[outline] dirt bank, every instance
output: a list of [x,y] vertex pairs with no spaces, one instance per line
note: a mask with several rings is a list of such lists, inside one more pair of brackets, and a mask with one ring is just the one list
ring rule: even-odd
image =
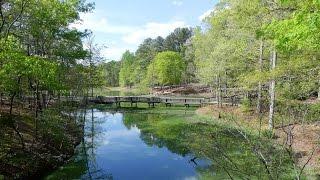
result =
[[73,118],[62,115],[54,111],[49,110],[40,118],[38,123],[35,123],[34,117],[26,112],[20,112],[14,111],[14,115],[9,115],[5,106],[0,111],[0,175],[6,179],[32,179],[41,177],[49,171],[53,170],[65,163],[74,153],[75,147],[80,143],[82,135],[81,128],[76,123]]
[[152,93],[155,95],[164,95],[169,96],[180,95],[199,96],[206,97],[210,97],[211,95],[211,91],[210,87],[206,86],[195,85],[189,84],[191,85],[177,86],[171,86],[155,87],[152,89]]

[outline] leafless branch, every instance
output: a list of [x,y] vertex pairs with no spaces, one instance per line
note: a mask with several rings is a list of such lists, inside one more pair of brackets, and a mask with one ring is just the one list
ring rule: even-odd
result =
[[317,149],[315,146],[312,152],[309,156],[308,159],[301,169],[298,177],[299,177],[300,180],[302,174],[304,170],[307,165],[308,163],[309,165],[309,163],[312,158],[314,154]]
[[20,19],[24,11],[25,7],[28,2],[28,0],[23,0],[21,3],[21,9],[19,13],[16,17],[10,24],[8,27],[8,29],[7,29],[5,37],[7,37],[9,34],[11,29],[16,21]]

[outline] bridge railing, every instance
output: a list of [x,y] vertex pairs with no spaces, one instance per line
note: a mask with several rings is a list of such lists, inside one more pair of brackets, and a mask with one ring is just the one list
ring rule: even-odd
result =
[[[195,98],[175,97],[163,97],[133,96],[98,96],[98,97],[90,99],[91,102],[105,104],[109,104],[125,102],[134,103],[145,103],[152,104],[163,103],[167,105],[171,105],[175,104],[180,105],[194,105],[211,104],[215,104],[217,103],[217,99],[213,97],[211,98]],[[222,99],[222,103],[235,105],[240,103],[239,102],[239,98],[235,97],[223,97]]]
[[205,98],[173,98],[163,97],[165,98],[161,98],[163,103],[172,104],[201,104],[205,102]]

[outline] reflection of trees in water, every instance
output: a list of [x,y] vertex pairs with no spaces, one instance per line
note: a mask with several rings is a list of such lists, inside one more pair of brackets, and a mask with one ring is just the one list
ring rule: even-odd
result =
[[83,121],[82,123],[83,131],[84,135],[83,136],[81,147],[81,152],[78,156],[83,158],[86,163],[85,162],[86,169],[86,173],[80,178],[85,179],[113,179],[113,178],[112,174],[106,172],[98,166],[97,162],[96,161],[96,150],[99,144],[98,136],[102,133],[104,132],[100,129],[100,131],[98,130],[99,128],[100,121],[96,121],[95,117],[94,116],[94,111],[95,110],[91,109],[91,117],[88,119],[86,119],[87,115],[87,109],[82,112],[81,111]]
[[[190,155],[192,156],[189,162],[195,166],[200,176],[213,176],[218,179],[228,178],[229,179],[268,179],[272,177],[272,179],[290,179],[292,172],[292,168],[288,162],[288,157],[286,157],[282,151],[278,150],[271,144],[261,139],[257,140],[253,137],[244,138],[242,134],[237,130],[215,126],[203,123],[184,123],[177,121],[171,115],[161,115],[133,114],[127,113],[124,116],[124,123],[127,128],[136,127],[140,129],[141,133],[140,137],[148,146],[166,147],[172,152],[183,156]],[[201,167],[196,165],[197,161],[196,157],[210,160],[212,164],[206,167]],[[265,165],[261,160],[257,152],[262,153],[267,157],[266,161],[269,163],[268,172]]]

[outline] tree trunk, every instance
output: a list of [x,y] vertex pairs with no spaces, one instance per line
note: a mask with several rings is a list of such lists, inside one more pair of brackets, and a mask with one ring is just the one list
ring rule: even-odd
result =
[[[275,99],[275,87],[276,83],[275,79],[272,79],[270,83],[270,87],[269,91],[270,95],[270,99],[269,116],[269,121],[268,126],[269,124],[269,130],[271,130],[272,132],[274,125],[274,115]],[[271,70],[274,70],[276,66],[277,56],[276,50],[274,49],[271,56],[270,60]]]
[[318,87],[319,85],[318,90],[318,99],[320,102],[320,78],[318,81]]
[[48,94],[48,92],[46,91],[42,93],[42,106],[45,110],[47,108]]
[[42,108],[41,103],[41,99],[39,90],[38,83],[36,85],[36,109],[35,107],[36,111],[36,118],[38,118],[38,111],[40,110],[41,112]]
[[319,79],[319,83],[318,94],[318,99],[320,102],[320,81]]
[[2,107],[3,103],[2,96],[3,98],[3,93],[0,93],[0,109]]
[[93,83],[91,86],[91,96],[93,99],[94,92]]
[[19,137],[22,148],[23,149],[25,149],[25,146],[24,139],[21,133],[19,132],[18,128],[19,127],[14,124],[13,127],[14,130],[18,136]]
[[225,96],[228,96],[228,89],[227,91],[228,85],[228,81],[227,74],[228,76],[227,71],[226,69],[225,72],[225,87],[224,92]]
[[14,99],[16,95],[16,93],[13,93],[12,97],[11,95],[10,104],[10,115],[12,115],[13,105]]
[[[261,108],[262,91],[262,84],[259,80],[258,89],[257,105],[257,113],[260,115],[262,111]],[[263,68],[262,70],[263,66],[263,53],[264,43],[262,39],[261,38],[260,48],[259,63],[259,71],[262,72]]]
[[218,84],[218,107],[222,107],[222,95],[221,88],[222,90],[221,85],[221,78],[219,74],[218,76],[218,80],[217,78],[218,82],[217,80]]
[[94,152],[94,140],[95,132],[94,117],[94,112],[92,107],[91,112],[91,144],[92,142],[91,147],[92,155]]
[[216,79],[215,83],[216,83],[215,91],[215,95],[218,107],[219,106],[219,102],[220,104],[219,100],[220,102],[219,97],[219,89],[218,85],[219,87],[218,77],[216,74]]

